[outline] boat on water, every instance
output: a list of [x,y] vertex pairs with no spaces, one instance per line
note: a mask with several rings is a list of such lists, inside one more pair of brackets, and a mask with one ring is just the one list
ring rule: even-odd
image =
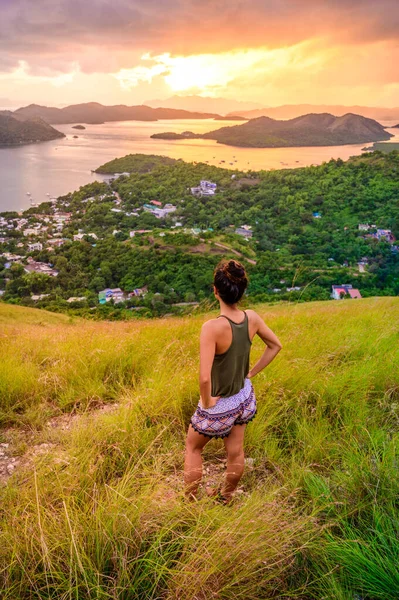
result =
[[29,192],[27,192],[26,195],[31,196],[31,193]]
[[50,196],[50,193],[47,192],[46,195],[49,196]]

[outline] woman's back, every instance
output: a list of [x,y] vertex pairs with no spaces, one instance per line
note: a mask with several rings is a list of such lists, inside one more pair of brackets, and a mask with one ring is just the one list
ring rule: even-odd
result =
[[212,396],[231,396],[239,392],[242,388],[244,384],[245,378],[249,370],[249,361],[251,345],[248,316],[245,311],[241,311],[238,315],[243,314],[244,318],[239,322],[225,315],[219,315],[220,322],[215,322],[216,334],[216,351],[213,362],[211,374],[212,390]]

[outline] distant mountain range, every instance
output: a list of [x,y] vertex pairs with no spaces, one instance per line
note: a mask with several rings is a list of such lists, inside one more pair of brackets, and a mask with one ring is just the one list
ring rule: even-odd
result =
[[237,115],[241,115],[243,111],[251,111],[255,109],[264,109],[261,104],[253,102],[249,102],[232,99],[220,98],[204,97],[196,95],[186,96],[178,96],[176,95],[167,99],[159,100],[151,100],[145,103],[147,106],[180,109],[191,111],[204,112],[214,112],[223,115],[229,113]]
[[94,102],[74,105],[61,108],[47,107],[34,104],[18,109],[12,113],[15,117],[30,118],[40,118],[48,123],[55,124],[68,124],[75,123],[98,124],[113,121],[127,121],[131,120],[144,121],[155,121],[165,119],[205,119],[218,117],[220,115],[213,113],[191,112],[166,108],[159,108],[155,109],[144,105],[138,106],[129,106],[123,105],[107,106]]
[[[291,119],[305,114],[314,113],[318,114],[329,113],[335,116],[341,116],[350,113],[359,115],[380,121],[390,121],[399,119],[399,107],[390,108],[355,106],[298,104],[300,105],[287,105],[251,110],[241,110],[239,114],[244,117],[251,119],[263,116],[266,116],[277,119]],[[238,114],[234,109],[229,114]]]
[[349,114],[339,117],[327,113],[323,114],[309,114],[285,121],[272,119],[268,117],[260,117],[249,121],[241,125],[225,127],[203,134],[195,134],[188,132],[177,134],[170,132],[162,134],[155,134],[150,137],[170,140],[177,139],[202,138],[215,140],[219,143],[235,146],[248,147],[284,147],[307,146],[330,146],[363,143],[390,139],[393,135],[386,131],[384,127],[374,120],[359,115]]
[[47,141],[65,137],[65,135],[52,127],[47,123],[41,119],[36,117],[31,119],[27,119],[15,118],[14,114],[9,111],[0,111],[0,146],[8,146]]

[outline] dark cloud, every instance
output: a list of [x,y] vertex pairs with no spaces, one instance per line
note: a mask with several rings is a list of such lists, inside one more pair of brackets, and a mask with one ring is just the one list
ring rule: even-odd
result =
[[149,0],[0,0],[0,70],[8,71],[21,60],[27,61],[34,72],[65,72],[71,70],[73,62],[78,62],[84,72],[112,72],[120,68],[134,66],[142,52],[184,54],[220,51],[259,46],[278,47],[317,37],[324,38],[326,44],[356,44],[396,39],[399,25],[399,0],[252,0]]

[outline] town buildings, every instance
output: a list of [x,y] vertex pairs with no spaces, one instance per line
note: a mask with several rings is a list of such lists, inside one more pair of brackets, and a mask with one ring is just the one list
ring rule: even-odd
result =
[[331,297],[336,300],[340,300],[348,296],[351,298],[362,298],[359,290],[353,287],[349,284],[345,284],[341,285],[332,285],[332,292]]
[[247,239],[251,239],[253,236],[253,232],[251,231],[251,227],[247,225],[244,225],[235,229],[235,233]]
[[[143,210],[147,212],[149,212],[158,218],[162,218],[166,217],[169,213],[175,212],[177,207],[169,203],[165,204],[166,205],[162,208],[157,207],[159,206],[154,206],[155,201],[151,201],[154,203],[152,204],[144,204],[143,206]],[[159,204],[161,203],[156,203]]]
[[199,186],[190,188],[192,195],[197,196],[212,196],[216,193],[217,185],[218,184],[205,180],[201,180]]
[[24,265],[24,269],[26,273],[39,273],[50,276],[54,277],[58,276],[58,271],[50,265],[46,263],[40,262],[35,261],[32,257],[28,257],[27,261],[28,265]]

